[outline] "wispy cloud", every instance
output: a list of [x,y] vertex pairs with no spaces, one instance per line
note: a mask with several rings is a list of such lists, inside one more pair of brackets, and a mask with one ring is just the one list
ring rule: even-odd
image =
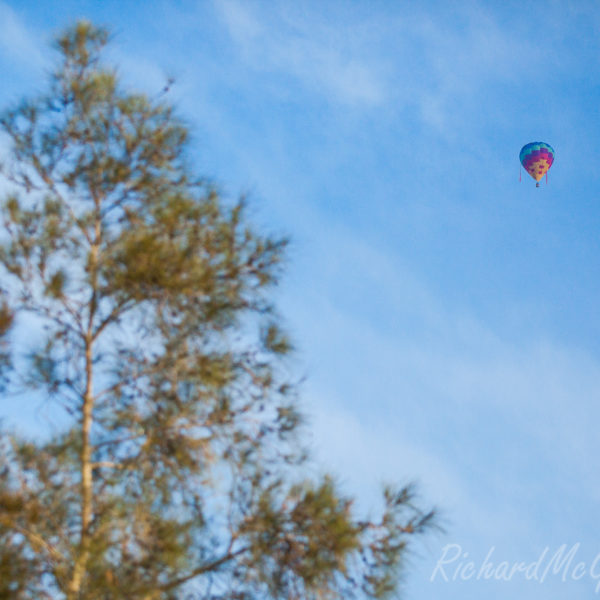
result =
[[329,226],[326,236],[317,230],[311,259],[320,261],[309,290],[291,290],[284,305],[301,332],[302,344],[310,348],[308,396],[316,449],[367,503],[372,502],[377,481],[416,478],[424,484],[425,496],[443,507],[453,535],[477,535],[480,543],[544,544],[561,535],[586,537],[587,532],[576,519],[556,525],[551,534],[536,507],[543,507],[547,513],[577,502],[583,513],[597,501],[600,491],[591,457],[600,452],[595,425],[600,417],[600,361],[583,349],[566,345],[558,340],[523,330],[516,338],[471,314],[449,308],[407,267],[372,244]]
[[363,22],[355,15],[354,19],[331,18],[326,11],[296,11],[287,4],[272,3],[268,6],[236,0],[224,0],[214,5],[245,63],[257,73],[270,73],[292,78],[310,92],[327,98],[335,103],[394,110],[410,108],[422,123],[436,133],[451,137],[468,123],[473,114],[468,107],[486,108],[478,114],[502,116],[505,106],[494,98],[493,87],[529,81],[534,85],[549,75],[549,66],[560,57],[549,38],[544,44],[523,35],[519,27],[510,28],[500,23],[494,12],[476,3],[460,4],[450,10],[392,11],[385,19],[380,13]]
[[18,62],[29,68],[39,70],[48,65],[47,41],[34,34],[25,24],[14,10],[5,3],[0,2],[0,50],[9,60]]
[[[172,75],[165,70],[157,61],[111,48],[108,56],[109,62],[118,65],[118,70],[123,79],[124,83],[136,92],[143,91],[152,98],[158,97],[162,92],[167,84],[169,79]],[[169,90],[171,94],[170,100],[173,100],[173,92],[179,90],[181,84],[178,83],[173,90]]]
[[363,45],[353,46],[347,42],[357,33],[351,30],[341,32],[321,19],[312,19],[304,14],[293,19],[288,17],[273,4],[259,13],[256,6],[234,0],[227,0],[215,4],[232,38],[239,47],[249,65],[260,71],[269,70],[293,77],[314,92],[326,95],[338,102],[369,106],[377,106],[385,101],[387,92],[384,79],[381,75],[378,64],[369,57]]
[[509,28],[498,23],[498,14],[474,2],[452,5],[452,10],[426,11],[396,22],[396,26],[402,33],[397,51],[399,61],[408,60],[413,77],[403,82],[411,89],[422,122],[436,133],[451,136],[473,121],[501,117],[506,108],[494,95],[504,86],[529,80],[532,84],[542,76],[555,50],[547,44],[540,44],[521,33],[518,27]]

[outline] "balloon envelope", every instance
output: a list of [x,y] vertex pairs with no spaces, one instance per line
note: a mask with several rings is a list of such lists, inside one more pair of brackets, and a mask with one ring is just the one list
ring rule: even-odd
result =
[[527,172],[528,172],[538,183],[554,162],[554,150],[550,145],[543,142],[533,142],[525,145],[521,150],[519,158],[521,163]]

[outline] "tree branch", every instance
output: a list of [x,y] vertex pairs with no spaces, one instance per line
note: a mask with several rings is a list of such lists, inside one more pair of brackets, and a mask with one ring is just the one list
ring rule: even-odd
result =
[[163,591],[169,591],[185,583],[198,576],[208,572],[213,571],[234,558],[244,553],[250,549],[250,547],[246,546],[234,552],[230,551],[220,558],[206,564],[199,566],[190,573],[159,586],[158,590]]
[[0,515],[0,524],[21,534],[34,546],[42,546],[54,560],[65,561],[65,557],[51,544],[39,535],[17,524],[6,516]]

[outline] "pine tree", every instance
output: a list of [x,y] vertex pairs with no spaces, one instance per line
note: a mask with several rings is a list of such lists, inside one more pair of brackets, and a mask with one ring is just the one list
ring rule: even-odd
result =
[[[261,234],[247,220],[244,201],[228,202],[189,166],[188,132],[163,96],[153,99],[121,89],[116,73],[100,60],[109,34],[87,22],[78,22],[56,40],[61,58],[45,96],[25,101],[3,114],[0,123],[11,141],[11,160],[2,169],[12,188],[1,209],[4,226],[0,258],[4,270],[0,316],[0,372],[9,389],[19,385],[44,396],[68,423],[60,433],[36,442],[3,432],[0,445],[0,599],[155,600],[182,598],[241,599],[382,598],[395,592],[409,537],[426,529],[432,517],[412,504],[412,489],[386,490],[379,520],[361,520],[330,478],[306,478],[296,387],[287,374],[285,357],[292,349],[268,296],[280,275],[286,240]],[[13,318],[21,315],[33,315],[45,338],[34,353],[11,364]]]

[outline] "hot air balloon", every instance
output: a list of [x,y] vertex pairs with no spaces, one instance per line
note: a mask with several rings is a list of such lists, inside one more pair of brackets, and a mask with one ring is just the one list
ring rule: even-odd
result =
[[521,149],[519,157],[521,163],[525,169],[536,181],[536,187],[539,187],[539,182],[554,162],[554,150],[549,144],[542,142],[533,142],[527,144]]

